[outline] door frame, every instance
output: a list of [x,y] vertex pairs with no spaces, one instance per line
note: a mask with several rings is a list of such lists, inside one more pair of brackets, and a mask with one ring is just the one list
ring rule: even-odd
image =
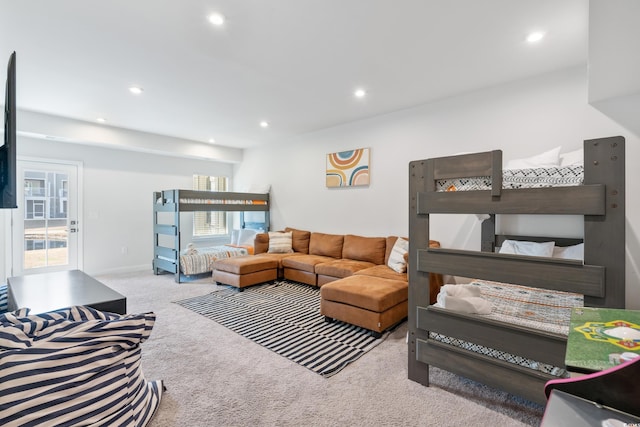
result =
[[[68,160],[22,156],[17,156],[17,162],[32,162],[45,163],[70,166],[75,166],[77,170],[77,219],[78,223],[77,230],[77,269],[83,270],[83,238],[84,234],[83,197],[83,161]],[[15,238],[13,223],[16,210],[13,208],[8,216],[5,235],[10,238],[5,239],[7,243],[5,261],[5,267],[6,277],[12,277],[14,274],[13,270],[14,260],[13,242]],[[22,177],[18,177],[17,182],[18,185],[23,185]],[[24,204],[24,200],[18,202]]]

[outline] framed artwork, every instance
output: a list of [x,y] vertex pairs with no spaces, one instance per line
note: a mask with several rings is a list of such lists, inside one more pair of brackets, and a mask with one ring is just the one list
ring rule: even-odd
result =
[[363,186],[368,186],[370,182],[370,165],[369,148],[361,148],[352,150],[327,154],[326,165],[326,186],[330,188],[340,187]]

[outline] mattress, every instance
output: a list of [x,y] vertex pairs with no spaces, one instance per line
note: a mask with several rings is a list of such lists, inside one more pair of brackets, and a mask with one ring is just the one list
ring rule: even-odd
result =
[[[582,295],[578,294],[489,281],[474,280],[468,285],[479,286],[482,298],[490,301],[492,305],[492,310],[491,314],[477,316],[542,331],[551,332],[567,336],[569,331],[571,308],[584,306],[584,300]],[[440,334],[431,333],[429,338],[448,344],[486,355],[501,360],[561,377],[566,376],[566,371],[561,368],[542,363],[526,358]]]
[[183,274],[188,275],[205,273],[213,271],[213,262],[219,259],[228,258],[236,256],[240,256],[249,255],[249,249],[245,247],[240,247],[225,245],[211,247],[197,248],[197,254],[180,254],[180,269]]
[[227,199],[193,199],[181,198],[180,201],[181,204],[220,204],[243,205],[266,205],[268,201],[264,200],[249,200]]
[[[584,176],[584,168],[581,164],[572,166],[545,168],[521,169],[507,169],[503,170],[503,189],[539,188],[544,187],[576,186],[582,185]],[[436,185],[436,191],[458,191],[491,190],[491,177],[481,177],[461,178],[442,180],[437,180]]]

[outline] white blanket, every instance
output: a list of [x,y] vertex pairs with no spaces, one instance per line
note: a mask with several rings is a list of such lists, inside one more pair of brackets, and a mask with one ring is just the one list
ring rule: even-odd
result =
[[435,306],[471,314],[490,314],[492,310],[492,306],[490,302],[481,297],[480,288],[473,285],[443,285],[440,290]]

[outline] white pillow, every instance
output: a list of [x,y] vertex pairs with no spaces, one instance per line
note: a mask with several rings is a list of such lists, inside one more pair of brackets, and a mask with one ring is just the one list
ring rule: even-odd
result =
[[569,259],[584,260],[584,242],[579,244],[570,246],[562,247],[554,247],[552,256],[555,258]]
[[257,231],[252,229],[241,229],[239,233],[239,235],[238,240],[236,244],[239,246],[254,246],[254,242]]
[[532,157],[511,160],[507,162],[505,169],[530,169],[535,168],[556,167],[560,165],[559,154],[562,146],[558,146],[558,147]]
[[555,244],[553,241],[540,243],[536,242],[508,240],[505,240],[500,249],[499,253],[506,254],[511,254],[533,256],[552,257]]
[[234,229],[233,231],[232,229],[230,243],[228,244],[234,245],[238,245],[238,240],[240,232],[240,230],[238,229]]
[[560,157],[560,167],[578,166],[584,164],[584,152],[582,148],[577,150],[566,153],[560,154],[559,159]]
[[288,232],[269,232],[269,242],[268,253],[293,253],[292,244],[292,232],[290,231]]
[[395,243],[390,254],[389,259],[387,263],[388,267],[399,273],[405,273],[407,270],[407,265],[404,257],[408,252],[408,247],[409,243],[406,239],[398,238]]

